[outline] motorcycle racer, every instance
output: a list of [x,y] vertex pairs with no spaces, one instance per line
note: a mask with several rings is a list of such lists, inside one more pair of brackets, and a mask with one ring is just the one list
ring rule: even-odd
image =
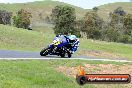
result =
[[63,42],[63,46],[64,45],[68,48],[70,48],[71,53],[75,53],[73,52],[77,51],[78,48],[80,43],[78,38],[74,35],[58,35],[54,38],[59,38],[61,42],[62,44]]
[[45,48],[44,48],[40,51],[40,55],[42,56],[53,55],[57,55],[62,57],[62,58],[66,57],[70,58],[75,51],[77,51],[77,50],[79,46],[79,39],[74,35],[59,35],[57,36],[56,36],[51,44],[50,44]]

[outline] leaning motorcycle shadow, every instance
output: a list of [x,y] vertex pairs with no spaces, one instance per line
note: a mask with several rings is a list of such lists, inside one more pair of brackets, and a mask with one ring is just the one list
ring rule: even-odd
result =
[[[42,58],[61,58],[59,59],[63,58],[59,56],[53,55],[49,55],[45,56],[42,56]],[[62,57],[64,58],[69,58],[67,57]]]

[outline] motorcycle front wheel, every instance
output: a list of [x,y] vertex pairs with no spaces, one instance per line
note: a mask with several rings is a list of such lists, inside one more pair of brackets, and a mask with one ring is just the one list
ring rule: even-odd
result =
[[49,48],[45,48],[41,50],[40,54],[41,56],[45,56],[48,55],[49,51]]

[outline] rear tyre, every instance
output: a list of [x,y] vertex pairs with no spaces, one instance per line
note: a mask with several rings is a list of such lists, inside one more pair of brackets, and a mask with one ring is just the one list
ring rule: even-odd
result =
[[40,54],[41,56],[45,56],[48,55],[48,48],[45,48],[41,50]]
[[60,55],[62,59],[63,58],[65,57],[65,52],[63,50]]
[[68,58],[71,58],[72,54],[71,56],[71,53],[68,53]]
[[62,54],[60,55],[62,59],[63,58],[65,57],[65,54]]

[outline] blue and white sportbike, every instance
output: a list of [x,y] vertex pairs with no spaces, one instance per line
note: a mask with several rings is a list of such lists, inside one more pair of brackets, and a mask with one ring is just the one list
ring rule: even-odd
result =
[[62,36],[58,37],[55,37],[52,43],[50,45],[49,44],[47,48],[43,48],[40,53],[41,56],[52,55],[57,55],[62,57],[62,58],[66,57],[70,58],[72,55],[71,51],[70,53],[70,49],[69,45],[70,47],[69,43],[68,43],[66,38],[64,37],[66,36]]

